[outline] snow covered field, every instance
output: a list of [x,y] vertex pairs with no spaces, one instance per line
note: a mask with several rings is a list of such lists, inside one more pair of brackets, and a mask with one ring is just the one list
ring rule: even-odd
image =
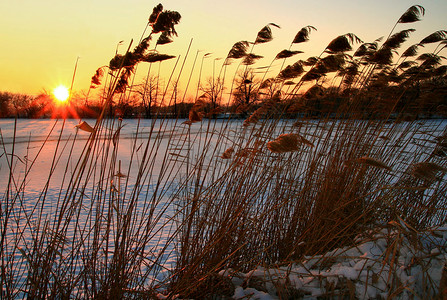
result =
[[[90,133],[76,128],[77,120],[58,121],[50,120],[18,120],[15,133],[13,120],[0,120],[1,137],[0,144],[0,186],[2,190],[2,214],[9,213],[8,228],[2,227],[6,234],[4,249],[14,263],[13,273],[23,285],[27,268],[24,255],[33,248],[36,232],[45,232],[54,227],[41,224],[53,224],[55,216],[61,215],[63,203],[69,193],[79,194],[80,203],[74,210],[76,222],[69,218],[62,227],[70,244],[65,249],[81,248],[70,260],[83,259],[82,247],[90,246],[90,235],[80,236],[97,221],[102,229],[106,224],[99,221],[105,211],[114,210],[110,235],[116,238],[126,214],[130,213],[135,216],[131,222],[133,237],[141,236],[140,227],[149,226],[147,240],[142,250],[145,258],[141,272],[153,274],[155,282],[167,279],[176,262],[178,247],[172,237],[177,229],[183,206],[182,193],[188,193],[189,173],[198,166],[206,170],[216,167],[216,171],[205,173],[203,180],[211,182],[217,181],[231,163],[221,158],[222,153],[231,146],[236,152],[253,148],[242,146],[240,139],[248,134],[239,120],[228,123],[222,120],[207,121],[189,126],[179,121],[126,120],[106,124],[95,149],[96,155],[87,165],[84,176],[88,178],[74,189],[71,179],[76,177],[79,169],[77,165],[87,148]],[[234,288],[232,298],[268,299],[283,298],[286,291],[293,298],[316,299],[321,296],[334,297],[341,294],[354,296],[360,299],[371,299],[393,297],[387,292],[392,285],[406,288],[397,294],[401,299],[434,295],[439,291],[432,288],[441,281],[442,267],[446,260],[447,228],[441,227],[425,232],[417,233],[402,222],[389,224],[388,228],[368,233],[359,238],[357,246],[337,249],[325,254],[306,258],[302,261],[274,267],[259,267],[248,273],[234,272],[230,269],[222,270],[219,275],[230,279]],[[447,122],[437,120],[414,123],[418,134],[412,134],[410,139],[404,140],[405,133],[396,140],[387,138],[387,128],[383,128],[383,138],[377,141],[385,151],[391,151],[399,144],[399,154],[411,161],[417,156],[421,162],[432,154],[424,149],[426,141],[443,135]],[[313,152],[324,146],[316,143],[315,135],[322,136],[322,131],[332,127],[335,121],[321,124],[316,121],[300,132],[315,145]],[[111,259],[117,245],[111,242],[106,253],[99,260]],[[292,129],[292,125],[285,122],[275,130],[278,135]],[[100,208],[94,200],[103,196],[111,196],[111,202],[105,201]],[[86,244],[76,245],[74,241],[80,238],[87,240]],[[134,250],[141,246],[136,242],[128,246]],[[256,136],[268,142],[272,136]],[[341,131],[328,131],[330,136]],[[444,172],[439,181],[446,181]],[[156,260],[157,268],[149,267]],[[404,123],[401,131],[409,130]],[[86,120],[91,126],[95,120]],[[80,272],[75,265],[73,272]],[[126,200],[136,198],[135,202]]]

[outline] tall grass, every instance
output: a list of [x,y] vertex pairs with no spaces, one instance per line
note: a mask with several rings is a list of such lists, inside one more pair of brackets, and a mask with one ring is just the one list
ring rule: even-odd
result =
[[[225,279],[216,275],[223,269],[245,272],[256,266],[298,260],[305,255],[318,255],[338,247],[353,245],[358,234],[393,221],[401,221],[418,230],[445,223],[447,206],[445,145],[447,132],[440,121],[402,121],[395,107],[400,98],[396,96],[387,117],[379,119],[351,113],[365,100],[361,97],[373,77],[378,62],[369,65],[350,82],[360,87],[349,99],[349,104],[330,114],[290,119],[280,117],[290,113],[294,92],[282,99],[269,99],[247,120],[204,118],[206,107],[198,102],[187,121],[154,117],[148,127],[136,127],[125,164],[121,163],[120,150],[123,144],[119,137],[126,120],[106,118],[111,102],[125,92],[137,64],[143,61],[158,61],[169,57],[147,52],[150,38],[141,40],[135,49],[112,59],[103,110],[93,126],[80,125],[69,139],[62,139],[62,133],[71,129],[62,124],[49,171],[40,175],[48,177],[38,197],[27,196],[28,175],[54,133],[49,133],[39,150],[25,161],[16,154],[15,127],[12,141],[8,142],[1,137],[2,158],[9,177],[1,202],[1,261],[2,298],[154,298],[160,292],[171,298],[179,297],[199,299],[227,291]],[[149,19],[152,33],[175,34],[174,26],[179,20],[179,15],[157,6]],[[328,47],[332,55],[346,52],[357,38],[350,33],[331,42]],[[56,199],[48,194],[52,181],[59,183]],[[309,71],[319,79],[324,71],[315,63]],[[417,18],[423,10],[417,7],[407,13]],[[54,178],[56,168],[62,164],[63,177]],[[79,130],[88,130],[88,139],[79,139]],[[16,174],[22,162],[26,166],[22,177]],[[302,78],[293,89],[298,90],[306,79]],[[83,147],[79,154],[74,154],[81,143]],[[278,78],[287,79],[283,70]],[[398,20],[409,22],[410,16]],[[398,118],[388,120],[392,113]],[[275,86],[284,87],[279,80]]]

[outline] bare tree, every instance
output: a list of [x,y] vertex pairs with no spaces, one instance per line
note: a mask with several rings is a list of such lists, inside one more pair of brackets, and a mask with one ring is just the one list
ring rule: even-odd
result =
[[247,105],[255,102],[260,99],[258,99],[258,90],[259,82],[255,78],[254,73],[252,69],[247,69],[242,72],[238,74],[236,81],[236,88],[233,94],[235,104],[243,104]]
[[150,75],[144,81],[144,83],[137,88],[136,91],[141,97],[141,103],[144,109],[146,119],[147,118],[151,118],[152,107],[155,106],[157,101],[159,88],[159,77]]
[[14,108],[15,112],[14,113],[18,116],[30,117],[31,114],[33,110],[33,105],[34,105],[32,96],[23,94],[11,94],[10,102]]
[[223,81],[224,80],[219,77],[218,76],[215,80],[211,77],[209,77],[206,81],[205,85],[200,85],[200,89],[203,93],[203,95],[199,97],[208,99],[211,104],[211,108],[213,109],[217,108],[218,105],[220,101],[222,92],[224,89]]
[[8,117],[10,112],[9,111],[9,104],[11,96],[11,94],[7,92],[0,92],[0,117]]

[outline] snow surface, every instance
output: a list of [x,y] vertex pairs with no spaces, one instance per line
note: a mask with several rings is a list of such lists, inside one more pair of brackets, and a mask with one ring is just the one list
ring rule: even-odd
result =
[[[443,270],[447,257],[447,226],[437,227],[422,233],[416,233],[407,227],[403,228],[400,224],[389,224],[388,228],[375,232],[371,232],[359,238],[355,246],[336,249],[323,255],[306,257],[301,261],[275,267],[267,268],[259,267],[247,273],[236,273],[231,270],[222,270],[219,275],[230,277],[235,287],[234,299],[276,299],[281,298],[281,291],[293,291],[295,296],[301,299],[317,299],[321,297],[333,298],[343,294],[347,296],[351,295],[361,299],[385,299],[389,297],[396,299],[431,299],[438,294]],[[264,283],[259,288],[259,281]],[[254,280],[256,284],[249,283]]]

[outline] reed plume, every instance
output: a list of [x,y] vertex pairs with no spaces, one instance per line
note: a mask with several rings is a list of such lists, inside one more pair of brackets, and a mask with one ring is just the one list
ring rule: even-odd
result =
[[431,34],[420,41],[419,44],[422,45],[439,42],[447,39],[447,31],[445,30],[440,30]]
[[402,69],[407,69],[411,67],[413,67],[417,65],[417,62],[413,61],[404,61],[398,65],[397,68],[401,69],[404,70]]
[[162,45],[167,44],[173,42],[173,40],[169,35],[167,32],[162,32],[162,33],[157,40],[156,44],[158,45]]
[[198,99],[200,100],[197,100],[191,109],[190,109],[188,117],[188,120],[183,122],[183,124],[191,125],[192,124],[197,122],[201,122],[203,118],[204,114],[203,109],[206,105],[206,104],[202,99]]
[[402,43],[403,43],[407,40],[411,33],[415,31],[414,29],[406,29],[401,31],[394,34],[386,40],[382,46],[383,47],[385,48],[396,49],[400,47]]
[[333,54],[350,51],[352,50],[352,44],[355,43],[363,43],[361,39],[359,37],[352,33],[348,33],[343,35],[339,36],[331,41],[326,48],[325,51],[331,54]]
[[177,37],[177,33],[175,29],[175,25],[176,25],[180,22],[181,16],[178,12],[166,10],[159,13],[157,18],[155,22],[151,24],[152,28],[153,28],[152,33],[166,32],[165,33],[165,35],[169,36],[176,35]]
[[189,113],[189,121],[192,123],[198,122],[202,121],[202,113],[197,111],[198,110],[192,109]]
[[365,156],[358,158],[356,161],[363,164],[371,166],[388,170],[388,171],[392,171],[392,168],[380,160],[373,158]]
[[159,4],[153,8],[153,10],[148,20],[150,24],[154,24],[156,22],[159,15],[163,10],[163,6],[161,3]]
[[371,43],[364,43],[360,45],[354,53],[353,56],[356,57],[369,57],[375,53],[375,52],[378,48],[378,40],[375,41]]
[[230,50],[227,56],[227,59],[237,59],[245,57],[247,54],[247,52],[249,44],[247,41],[241,41],[236,43],[235,43]]
[[269,24],[263,27],[258,33],[255,41],[254,44],[259,44],[269,42],[274,39],[273,38],[271,27],[272,26],[277,27],[275,28],[279,28],[281,27],[273,23],[269,23]]
[[304,66],[313,66],[317,64],[317,63],[320,59],[320,57],[314,56],[308,58],[304,61],[300,61],[300,63]]
[[417,55],[418,49],[419,47],[423,47],[423,45],[419,43],[420,44],[416,44],[412,45],[405,50],[402,54],[401,57],[412,57]]
[[81,123],[75,126],[77,128],[84,131],[92,133],[95,132],[95,129],[90,126],[86,121],[82,121]]
[[281,59],[288,58],[300,53],[303,53],[303,51],[293,51],[285,49],[284,49],[275,56],[275,59]]
[[301,145],[306,145],[312,147],[314,147],[313,143],[306,139],[302,136],[298,134],[282,134],[276,139],[267,143],[267,147],[271,152],[276,153],[283,153],[297,151],[299,150]]
[[262,58],[263,58],[263,56],[254,54],[255,53],[250,53],[246,55],[245,55],[243,59],[242,64],[248,66],[248,65],[252,65],[258,60]]
[[109,68],[113,71],[117,71],[124,68],[124,71],[122,72],[115,88],[113,89],[114,93],[123,93],[126,89],[128,85],[128,81],[131,75],[134,71],[137,64],[144,61],[149,62],[160,61],[172,58],[172,56],[164,55],[146,54],[151,39],[153,34],[162,33],[158,41],[160,45],[171,42],[170,37],[174,35],[178,36],[174,26],[180,22],[181,16],[178,12],[169,10],[163,11],[163,6],[158,4],[150,15],[148,24],[152,27],[151,33],[140,41],[133,51],[127,51],[125,55],[116,54],[109,62]]
[[225,159],[229,159],[231,158],[233,153],[234,153],[234,149],[235,148],[231,147],[227,149],[226,149],[221,156],[221,158]]
[[295,36],[292,42],[292,44],[306,42],[309,40],[309,35],[312,30],[318,30],[313,26],[309,26],[306,26],[301,29],[300,30]]
[[445,57],[432,53],[423,53],[416,58],[416,60],[421,62],[420,69],[425,69],[434,67],[440,65],[443,58]]
[[346,55],[342,53],[338,53],[338,54],[329,55],[323,58],[319,61],[319,64],[322,64],[325,68],[327,73],[328,72],[335,72],[341,70],[344,66],[346,62]]
[[285,80],[295,78],[303,74],[304,72],[304,70],[302,62],[299,61],[295,63],[286,67],[278,74],[278,78],[282,80]]
[[433,182],[441,179],[436,176],[439,172],[443,173],[447,172],[447,168],[443,167],[436,163],[430,162],[421,162],[412,165],[412,175],[417,178],[428,181],[429,182]]
[[412,6],[400,17],[397,23],[411,23],[416,22],[421,20],[421,17],[423,17],[425,13],[425,8],[420,5],[416,5]]
[[103,75],[104,71],[103,72],[103,67],[101,67],[97,69],[95,73],[92,77],[91,79],[91,83],[90,87],[93,88],[97,87],[96,86],[101,84],[101,79]]
[[150,63],[162,61],[174,58],[176,57],[172,55],[162,54],[157,53],[153,52],[155,53],[150,53],[144,56],[141,61],[148,62]]

